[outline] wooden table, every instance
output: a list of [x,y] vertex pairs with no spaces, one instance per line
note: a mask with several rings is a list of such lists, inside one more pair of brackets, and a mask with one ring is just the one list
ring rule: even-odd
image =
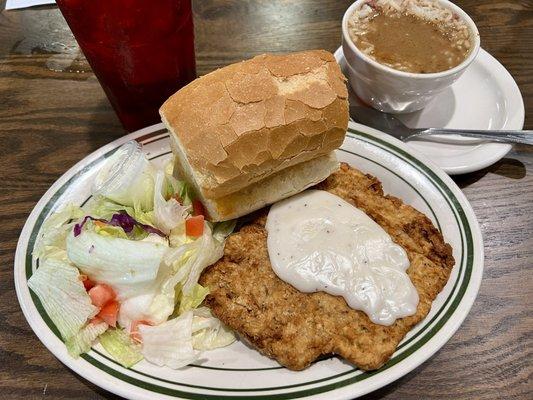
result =
[[[0,236],[0,399],[89,399],[116,398],[68,370],[41,344],[24,319],[16,298],[13,281],[13,259],[19,233],[30,211],[49,186],[73,164],[94,150],[124,134],[103,92],[78,48],[58,10],[51,6],[19,11],[2,11],[0,15],[0,142],[4,144],[0,150]],[[398,381],[372,394],[367,398],[408,399],[412,398],[459,399],[532,398],[533,298],[533,170],[533,148],[517,145],[503,160],[484,170],[455,178],[472,204],[484,235],[486,263],[481,289],[472,310],[460,329],[440,351],[422,366]],[[333,52],[340,44],[340,19],[350,0],[199,0],[195,2],[198,72],[204,74],[218,67],[263,52],[285,52],[321,47]],[[533,3],[529,0],[462,0],[458,4],[471,15],[479,27],[483,47],[501,61],[515,78],[522,91],[526,108],[526,129],[533,129]]]

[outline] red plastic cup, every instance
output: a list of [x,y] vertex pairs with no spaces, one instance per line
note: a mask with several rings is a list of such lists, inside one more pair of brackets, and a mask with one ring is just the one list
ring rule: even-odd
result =
[[158,109],[167,98],[196,77],[194,46],[194,36],[191,0],[159,0],[154,2],[146,0],[56,0],[60,9],[75,37],[125,129],[131,131],[159,122]]

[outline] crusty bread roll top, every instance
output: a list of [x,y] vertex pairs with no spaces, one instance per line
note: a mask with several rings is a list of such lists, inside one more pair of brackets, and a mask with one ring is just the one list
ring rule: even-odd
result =
[[[277,175],[291,167],[323,157],[323,163],[313,163],[317,175],[313,181],[332,170],[330,153],[341,145],[344,139],[348,121],[348,105],[345,78],[331,53],[319,50],[281,55],[264,54],[217,70],[195,80],[170,97],[160,109],[162,120],[173,135],[173,149],[177,156],[176,170],[180,177],[191,182],[208,208],[212,220],[229,219],[258,207],[249,204],[244,210],[238,205],[227,204],[240,192],[245,191],[250,195],[251,185]],[[271,202],[303,189],[275,187],[280,193],[267,200]],[[263,206],[266,199],[248,199]]]

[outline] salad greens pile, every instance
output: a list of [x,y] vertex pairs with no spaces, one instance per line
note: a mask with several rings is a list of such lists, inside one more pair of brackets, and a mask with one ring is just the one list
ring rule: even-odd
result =
[[98,341],[113,358],[127,368],[143,359],[160,366],[180,368],[196,360],[202,351],[225,346],[235,341],[233,333],[201,305],[209,290],[197,283],[202,271],[222,256],[225,239],[235,227],[234,221],[212,224],[204,220],[203,209],[186,184],[173,178],[171,165],[160,171],[148,160],[137,143],[132,141],[122,146],[106,161],[97,174],[92,190],[92,197],[83,208],[72,204],[52,214],[44,221],[33,254],[38,261],[38,267],[28,282],[28,286],[36,294],[64,340],[70,354],[74,357],[86,352]]

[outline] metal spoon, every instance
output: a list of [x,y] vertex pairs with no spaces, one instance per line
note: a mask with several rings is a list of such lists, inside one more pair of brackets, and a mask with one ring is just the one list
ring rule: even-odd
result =
[[415,139],[421,139],[448,143],[465,144],[464,141],[453,140],[453,137],[447,138],[438,137],[429,138],[433,135],[459,135],[464,137],[475,138],[494,142],[513,143],[520,143],[533,145],[533,131],[529,130],[481,130],[459,129],[437,128],[420,128],[416,129],[407,127],[398,119],[390,114],[380,112],[372,108],[355,105],[350,105],[350,116],[358,122],[385,132],[398,139],[404,141]]

